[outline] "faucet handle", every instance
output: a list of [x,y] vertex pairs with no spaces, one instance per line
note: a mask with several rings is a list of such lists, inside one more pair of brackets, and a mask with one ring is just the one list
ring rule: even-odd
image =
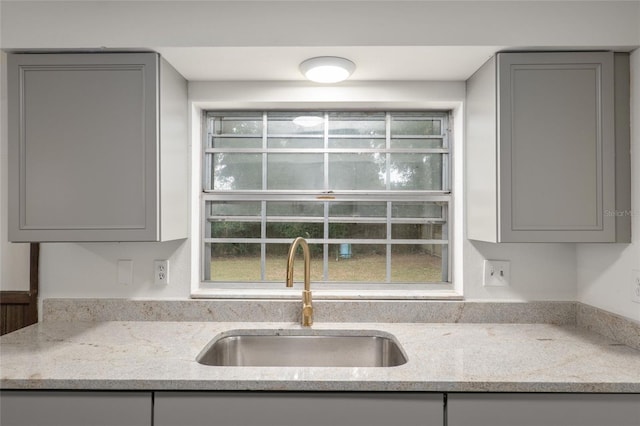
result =
[[311,326],[313,323],[313,312],[311,291],[303,290],[302,297],[303,301],[302,316],[302,326]]
[[302,325],[306,327],[311,326],[313,323],[313,310],[312,306],[304,306],[302,310]]

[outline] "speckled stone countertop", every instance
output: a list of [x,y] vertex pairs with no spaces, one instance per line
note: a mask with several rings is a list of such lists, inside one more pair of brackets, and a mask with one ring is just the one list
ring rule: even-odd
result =
[[395,367],[340,368],[308,367],[217,367],[201,365],[195,361],[197,354],[215,337],[225,331],[240,329],[299,329],[299,324],[287,322],[189,322],[137,321],[73,322],[49,321],[3,336],[0,340],[0,389],[225,390],[386,391],[486,392],[595,392],[640,393],[640,351],[575,326],[542,324],[316,323],[311,330],[376,330],[393,334],[406,352],[408,363]]

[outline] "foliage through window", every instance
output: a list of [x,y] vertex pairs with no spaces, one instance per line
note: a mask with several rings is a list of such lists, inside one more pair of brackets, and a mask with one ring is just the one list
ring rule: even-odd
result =
[[[254,283],[258,286],[284,282],[287,249],[295,237],[302,236],[308,241],[312,256],[311,278],[315,286],[337,284],[389,285],[403,283],[440,283],[449,281],[450,261],[449,205],[451,196],[449,179],[451,162],[448,133],[448,114],[444,112],[270,112],[206,112],[206,140],[204,146],[202,212],[203,234],[203,281],[215,283]],[[296,268],[296,280],[302,279],[302,264]]]

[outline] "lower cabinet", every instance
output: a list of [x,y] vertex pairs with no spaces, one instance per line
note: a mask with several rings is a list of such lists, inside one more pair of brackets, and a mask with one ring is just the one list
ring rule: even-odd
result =
[[460,394],[448,394],[448,426],[640,426],[640,394],[494,394],[462,393]]
[[0,396],[0,425],[7,426],[150,426],[152,422],[152,392],[107,392],[85,391],[1,391]]
[[257,391],[217,392],[205,391],[201,392],[39,391],[0,391],[0,425],[5,426],[298,426],[538,426],[640,426],[640,394],[458,393],[448,393],[446,410],[443,393],[383,392],[271,392]]
[[207,425],[224,426],[380,426],[442,426],[444,421],[444,395],[437,393],[383,393],[371,392],[367,393],[337,392],[326,393],[318,392],[156,392],[154,407],[154,426],[203,426]]

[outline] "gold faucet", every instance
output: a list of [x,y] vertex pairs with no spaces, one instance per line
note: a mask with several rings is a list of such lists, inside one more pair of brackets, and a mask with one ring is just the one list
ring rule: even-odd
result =
[[304,262],[304,289],[302,293],[302,299],[303,305],[301,322],[302,326],[311,326],[313,322],[313,316],[312,297],[310,289],[310,253],[308,245],[305,239],[301,237],[297,237],[290,246],[288,255],[287,264],[286,287],[293,287],[294,264],[294,260],[297,247],[299,245],[303,248]]

